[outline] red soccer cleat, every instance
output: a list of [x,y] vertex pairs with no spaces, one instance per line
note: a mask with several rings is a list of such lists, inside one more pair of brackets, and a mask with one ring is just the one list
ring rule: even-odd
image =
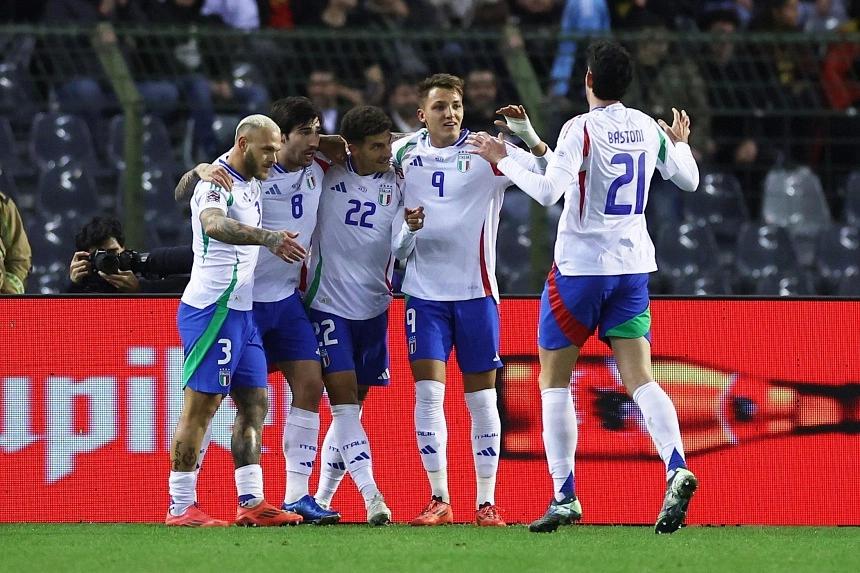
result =
[[166,526],[204,527],[226,527],[230,525],[228,522],[212,518],[201,510],[200,510],[196,503],[187,508],[183,514],[177,516],[172,514],[168,511],[165,521]]
[[453,524],[453,513],[450,504],[442,501],[440,497],[432,496],[430,502],[427,506],[416,518],[411,521],[410,525],[415,526],[435,526]]
[[302,516],[292,512],[284,511],[272,505],[265,501],[263,501],[254,507],[245,507],[239,506],[237,509],[236,525],[251,527],[264,527],[290,525],[300,524],[303,520]]
[[496,506],[486,502],[479,507],[476,513],[476,522],[477,526],[504,527],[506,526],[506,522],[502,519],[498,509]]

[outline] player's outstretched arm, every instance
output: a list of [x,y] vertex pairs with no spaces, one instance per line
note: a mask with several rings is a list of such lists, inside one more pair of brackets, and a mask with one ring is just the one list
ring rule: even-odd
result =
[[534,129],[529,119],[525,109],[522,105],[509,104],[497,110],[496,113],[504,117],[504,121],[498,119],[494,123],[501,132],[512,134],[520,138],[528,147],[535,157],[543,157],[550,151],[548,145],[542,141]]
[[[545,174],[537,173],[530,170],[531,165],[527,166],[520,163],[520,157],[509,154],[503,133],[496,137],[492,137],[485,133],[479,133],[470,136],[466,142],[476,147],[476,153],[489,162],[493,164],[517,186],[542,205],[547,206],[554,204],[563,196],[565,191],[573,183],[573,171],[570,167],[568,161],[558,160],[557,154],[549,164]],[[571,158],[577,165],[577,171],[581,158],[581,154],[578,160]],[[520,150],[520,156],[527,155]]]
[[212,182],[229,191],[231,190],[233,181],[231,176],[224,167],[205,163],[200,163],[194,168],[183,175],[176,187],[174,193],[174,197],[177,202],[189,200],[198,182],[203,181]]
[[289,263],[302,261],[306,256],[308,252],[295,240],[299,234],[288,231],[272,231],[246,225],[226,216],[223,210],[216,208],[208,208],[201,211],[200,218],[203,230],[208,236],[224,243],[238,245],[256,245],[265,246],[271,252]]
[[685,110],[679,111],[673,107],[673,123],[670,127],[664,120],[658,119],[657,123],[671,143],[665,143],[665,154],[658,153],[657,167],[663,178],[671,181],[681,189],[687,191],[695,191],[699,182],[699,171],[694,157],[688,143],[690,132],[690,119]]

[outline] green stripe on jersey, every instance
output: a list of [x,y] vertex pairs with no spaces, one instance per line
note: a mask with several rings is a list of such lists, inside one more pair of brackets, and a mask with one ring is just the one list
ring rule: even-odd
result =
[[629,320],[605,332],[607,337],[613,337],[631,339],[642,337],[650,330],[651,324],[650,306],[644,312]]
[[202,232],[203,248],[203,259],[205,262],[205,258],[208,252],[209,243],[210,241],[210,237],[204,232]]
[[410,138],[397,152],[395,156],[394,163],[396,167],[401,167],[403,158],[408,151],[417,145],[418,140],[422,133],[420,129],[419,131]]
[[309,309],[313,300],[318,292],[320,283],[323,264],[323,257],[320,250],[319,252],[319,260],[314,272],[314,276],[304,298],[304,305],[306,309]]
[[660,138],[660,145],[658,153],[658,159],[661,163],[665,163],[666,159],[667,151],[667,145],[666,138],[662,130],[658,126],[658,134]]
[[216,302],[216,309],[207,327],[194,344],[185,359],[183,367],[183,388],[185,387],[193,374],[199,367],[208,351],[214,343],[229,312],[227,304],[237,282],[238,260],[233,267],[231,282]]

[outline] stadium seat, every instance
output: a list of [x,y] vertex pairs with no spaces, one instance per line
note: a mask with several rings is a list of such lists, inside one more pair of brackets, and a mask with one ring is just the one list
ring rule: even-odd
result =
[[737,237],[737,230],[749,220],[749,215],[740,184],[733,175],[721,173],[710,173],[704,175],[696,192],[682,194],[683,200],[683,212],[685,220],[700,224],[707,224],[713,231],[718,244],[723,248],[733,245]]
[[[235,139],[235,132],[241,117],[233,114],[216,114],[212,126],[216,141],[217,149],[226,151],[232,147]],[[182,161],[187,165],[194,165],[199,162],[194,147],[193,137],[194,129],[194,119],[189,119],[186,126],[185,133],[182,144]],[[203,158],[204,161],[209,162],[215,158]]]
[[698,275],[717,264],[719,250],[712,232],[707,226],[700,226],[689,223],[669,224],[663,227],[656,244],[657,263],[662,273],[672,281],[685,276]]
[[820,281],[819,290],[824,294],[834,293],[843,277],[860,277],[860,232],[855,225],[842,225],[831,227],[820,235],[817,245],[815,261]]
[[498,270],[500,282],[500,289],[507,294],[534,294],[535,289],[531,287],[531,282],[530,248],[531,243],[528,234],[526,225],[515,225],[509,221],[500,223],[497,246],[498,260]]
[[811,296],[817,294],[811,277],[808,271],[801,269],[795,269],[795,270],[774,274],[764,277],[756,283],[756,294],[761,295],[784,296]]
[[738,275],[738,279],[734,290],[739,294],[755,292],[758,281],[771,276],[785,273],[795,270],[799,267],[793,240],[785,228],[777,226],[752,222],[744,225],[739,232],[736,250],[735,265]]
[[799,262],[804,265],[811,264],[814,254],[817,235],[831,224],[832,220],[830,210],[823,192],[820,180],[808,167],[802,166],[791,170],[774,169],[769,172],[765,180],[762,210],[762,217],[765,223],[785,227],[795,240]]
[[69,221],[59,216],[46,217],[37,215],[28,219],[25,225],[32,252],[32,268],[27,280],[27,292],[33,294],[53,294],[61,292],[68,279],[69,264],[75,248],[74,241],[74,227],[79,221]]
[[516,188],[512,188],[505,193],[501,213],[501,218],[506,224],[521,225],[528,225],[530,220],[530,211],[534,201],[524,192]]
[[713,295],[729,295],[733,293],[731,285],[730,273],[721,269],[709,270],[697,275],[687,275],[679,277],[671,282],[670,294],[681,295],[694,295],[698,296]]
[[[168,216],[181,211],[181,207],[174,201],[174,188],[176,180],[172,175],[156,167],[142,173],[140,189],[143,195],[143,213],[145,222],[149,224],[164,216]],[[125,188],[125,173],[121,172],[118,182],[116,201],[118,213],[123,211]]]
[[72,115],[52,113],[40,113],[35,116],[31,128],[29,145],[31,159],[37,164],[42,171],[75,163],[91,171],[96,165],[95,155],[91,133],[86,123],[82,118]]
[[[168,131],[163,121],[157,116],[148,115],[143,117],[143,162],[146,169],[159,169],[166,172],[171,176],[178,175],[176,163],[174,159]],[[122,171],[125,167],[124,153],[125,145],[125,117],[120,115],[112,118],[109,125],[107,154],[116,169]]]
[[844,275],[839,282],[836,292],[837,295],[841,296],[860,297],[860,276],[856,275]]
[[27,125],[35,112],[35,104],[28,85],[28,73],[16,64],[4,62],[0,64],[0,116],[9,118],[17,125]]
[[860,168],[849,174],[846,180],[844,191],[844,196],[843,219],[846,223],[856,226],[860,225]]
[[4,166],[0,165],[0,191],[6,195],[13,198],[14,201],[19,202],[19,191],[15,182],[8,170]]
[[676,225],[682,221],[682,203],[681,196],[685,193],[669,181],[663,180],[661,176],[655,171],[648,194],[648,200],[645,211],[646,219],[650,235],[655,238],[659,236],[664,225]]
[[98,198],[94,181],[84,166],[72,164],[67,164],[63,166],[56,166],[45,171],[40,175],[37,194],[37,205],[41,212],[48,214],[58,214],[72,221],[76,218],[86,218],[99,211]]

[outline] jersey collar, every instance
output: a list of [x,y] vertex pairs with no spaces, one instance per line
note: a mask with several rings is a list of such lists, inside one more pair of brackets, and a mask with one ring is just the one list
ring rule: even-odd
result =
[[242,182],[247,182],[230,164],[223,160],[219,158],[218,162],[227,169],[227,170],[234,178]]

